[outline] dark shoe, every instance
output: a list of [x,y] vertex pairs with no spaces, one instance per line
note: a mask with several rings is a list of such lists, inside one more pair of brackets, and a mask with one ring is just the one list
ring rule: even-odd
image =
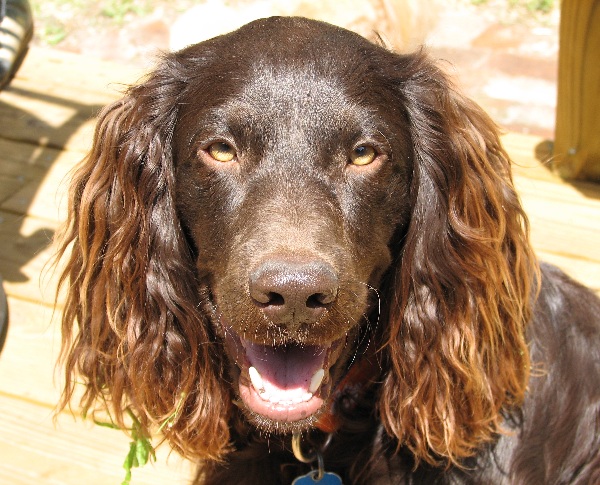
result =
[[5,0],[5,16],[0,21],[0,90],[7,86],[14,76],[19,68],[28,50],[28,46],[33,34],[33,21],[31,9],[27,0]]
[[1,277],[0,279],[0,352],[1,352],[5,342],[7,334],[8,328],[8,307],[6,295],[3,288]]

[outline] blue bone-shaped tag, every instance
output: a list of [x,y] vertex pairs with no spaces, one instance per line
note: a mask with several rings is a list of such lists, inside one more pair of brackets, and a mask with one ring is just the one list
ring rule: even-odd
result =
[[329,472],[325,472],[320,480],[316,479],[318,473],[315,469],[307,474],[302,476],[297,477],[292,483],[292,485],[312,485],[316,484],[321,485],[343,485],[341,478],[337,474]]

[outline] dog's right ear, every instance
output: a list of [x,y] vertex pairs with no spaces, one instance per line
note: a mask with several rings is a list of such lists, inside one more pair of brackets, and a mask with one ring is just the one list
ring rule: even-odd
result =
[[104,109],[99,117],[91,151],[75,174],[70,194],[68,220],[59,244],[59,258],[64,258],[66,265],[59,283],[67,292],[62,324],[63,345],[61,355],[66,377],[61,406],[65,407],[83,384],[83,394],[80,404],[83,411],[108,410],[115,422],[125,429],[124,417],[131,409],[146,428],[169,419],[169,426],[163,430],[174,447],[188,456],[217,459],[225,452],[229,435],[227,422],[232,400],[221,373],[224,368],[208,318],[203,313],[193,258],[181,227],[174,199],[174,163],[171,144],[180,104],[187,87],[185,68],[177,55],[170,55],[146,81],[131,88],[123,99]]
[[396,83],[399,103],[405,111],[413,146],[411,221],[400,246],[396,248],[398,263],[391,293],[387,348],[390,367],[380,400],[382,421],[390,432],[418,458],[436,466],[442,462],[458,464],[503,432],[504,410],[520,407],[527,389],[530,365],[525,329],[532,315],[532,296],[538,286],[538,267],[528,236],[528,222],[513,184],[509,157],[501,145],[497,127],[479,107],[456,91],[447,77],[423,51],[411,55],[391,57],[392,81]]

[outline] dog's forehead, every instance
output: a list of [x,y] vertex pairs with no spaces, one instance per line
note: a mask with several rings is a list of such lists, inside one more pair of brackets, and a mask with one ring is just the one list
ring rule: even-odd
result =
[[229,99],[229,111],[232,115],[231,120],[246,127],[246,131],[250,131],[264,140],[270,140],[271,146],[283,149],[282,144],[291,146],[296,150],[304,144],[310,144],[318,140],[321,144],[329,140],[337,140],[340,132],[349,130],[353,131],[367,121],[369,110],[365,103],[351,97],[345,84],[337,76],[321,74],[308,62],[303,65],[281,63],[275,66],[256,65],[252,70],[238,95]]
[[247,102],[262,108],[272,107],[311,106],[318,108],[319,103],[325,106],[342,102],[350,97],[348,88],[363,85],[370,70],[369,66],[373,51],[379,48],[355,33],[326,23],[300,18],[273,17],[256,21],[216,40],[211,69],[229,78],[228,85],[237,90],[242,86],[242,92],[234,93]]
[[[211,129],[217,134],[211,136],[237,136],[257,147],[257,140],[271,146],[295,142],[308,144],[319,140],[320,146],[339,143],[347,138],[360,138],[362,134],[381,131],[380,125],[387,123],[384,99],[389,99],[393,89],[385,81],[385,74],[376,67],[378,58],[387,59],[385,50],[354,33],[334,26],[304,19],[285,18],[260,20],[232,33],[195,46],[182,52],[183,66],[198,70],[190,78],[189,88],[180,109],[181,117],[195,119],[194,126],[200,126],[204,137],[209,136]],[[183,136],[197,136],[186,131]]]
[[271,112],[275,110],[278,114],[309,110],[319,112],[324,110],[336,112],[347,108],[350,101],[342,82],[334,76],[318,74],[308,58],[303,65],[294,64],[273,66],[267,66],[260,64],[253,67],[247,81],[243,86],[240,100],[263,112]]

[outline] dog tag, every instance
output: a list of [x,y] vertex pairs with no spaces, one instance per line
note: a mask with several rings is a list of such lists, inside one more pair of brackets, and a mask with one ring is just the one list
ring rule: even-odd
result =
[[316,478],[318,474],[318,470],[313,470],[307,474],[302,476],[297,477],[292,483],[292,485],[312,485],[316,484],[321,485],[343,485],[341,478],[337,474],[329,472],[324,472],[322,478],[318,480]]

